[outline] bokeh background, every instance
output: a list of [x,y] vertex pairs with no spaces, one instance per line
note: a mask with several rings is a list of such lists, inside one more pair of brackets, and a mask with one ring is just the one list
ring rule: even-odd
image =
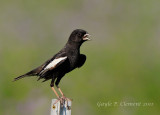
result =
[[[44,83],[38,82],[36,77],[26,78],[16,82],[12,82],[13,78],[18,76],[40,65],[55,54],[57,52],[64,46],[70,34],[74,29],[81,28],[87,30],[92,36],[92,41],[84,43],[81,49],[81,53],[87,54],[87,60],[84,66],[66,75],[61,81],[60,85],[66,96],[73,99],[72,114],[75,115],[159,115],[160,111],[160,38],[160,0],[81,0],[77,1],[73,0],[0,0],[0,115],[50,115],[50,109],[51,99],[56,97],[49,87],[50,81]],[[152,105],[147,105],[146,107],[126,106],[103,106],[99,107],[97,103],[106,103],[109,102],[119,102],[133,103],[137,102],[146,103],[152,103]]]

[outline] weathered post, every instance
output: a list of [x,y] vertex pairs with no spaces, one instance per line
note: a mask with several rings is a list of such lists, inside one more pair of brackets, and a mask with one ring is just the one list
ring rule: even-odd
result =
[[71,101],[68,100],[67,102],[66,100],[62,103],[61,104],[59,100],[57,103],[57,99],[52,99],[51,108],[51,114],[49,115],[71,115]]

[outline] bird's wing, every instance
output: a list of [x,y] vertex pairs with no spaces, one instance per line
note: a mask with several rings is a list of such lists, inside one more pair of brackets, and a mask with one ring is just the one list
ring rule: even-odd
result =
[[52,69],[59,65],[59,64],[64,62],[67,58],[67,56],[62,57],[56,58],[49,63],[44,69],[44,70],[47,69]]
[[50,59],[45,62],[45,63],[38,67],[28,72],[27,73],[15,78],[14,78],[13,82],[14,81],[18,80],[27,76],[35,76],[44,74],[46,71],[51,70],[58,67],[60,65],[64,62],[66,62],[64,61],[68,58],[67,57],[64,51],[60,51],[59,53],[54,56]]
[[84,54],[80,54],[79,60],[78,61],[77,66],[79,69],[82,65],[83,67],[83,63],[84,64],[86,60],[86,56]]
[[41,76],[46,72],[50,70],[52,70],[56,68],[60,65],[64,63],[67,58],[66,53],[58,53],[58,54],[54,56],[51,60],[46,63],[42,70],[39,74]]

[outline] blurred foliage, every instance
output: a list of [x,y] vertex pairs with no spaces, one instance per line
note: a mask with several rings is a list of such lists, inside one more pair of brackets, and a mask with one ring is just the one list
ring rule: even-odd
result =
[[[45,115],[49,115],[51,99],[55,97],[49,86],[50,81],[44,83],[36,82],[37,78],[35,77],[26,78],[16,82],[12,82],[13,78],[18,76],[38,66],[51,57],[63,47],[67,40],[69,35],[73,29],[80,28],[87,30],[92,36],[92,41],[84,43],[80,51],[87,55],[87,60],[84,66],[66,75],[61,81],[60,86],[68,98],[73,98],[72,114],[81,115],[102,115],[106,114],[113,115],[158,115],[160,112],[159,107],[160,109],[160,70],[159,72],[160,64],[160,51],[159,53],[160,45],[160,6],[160,0],[119,0],[83,0],[79,1],[69,0],[22,0],[1,0],[0,7],[0,56],[1,60],[0,69],[0,103],[0,114],[3,115]],[[98,107],[96,103],[101,102],[107,103],[108,102],[131,102],[154,103],[154,106],[141,107],[124,107],[120,106],[112,107]]]

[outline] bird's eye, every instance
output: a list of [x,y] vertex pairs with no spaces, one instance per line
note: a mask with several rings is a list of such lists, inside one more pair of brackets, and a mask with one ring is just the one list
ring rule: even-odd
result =
[[81,37],[81,33],[78,33],[78,37]]

